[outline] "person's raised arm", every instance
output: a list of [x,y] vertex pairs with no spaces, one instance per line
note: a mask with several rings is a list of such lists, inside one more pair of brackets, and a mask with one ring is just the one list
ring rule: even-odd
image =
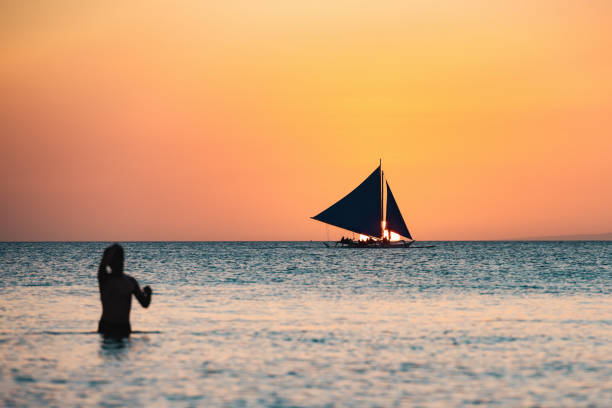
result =
[[142,307],[146,308],[151,304],[152,289],[147,285],[141,290],[137,281],[133,278],[131,278],[134,285],[133,293],[138,300]]

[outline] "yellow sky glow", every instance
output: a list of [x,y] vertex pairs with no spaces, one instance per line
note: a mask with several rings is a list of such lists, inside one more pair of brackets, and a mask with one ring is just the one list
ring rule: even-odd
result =
[[[379,157],[410,230],[416,239],[493,239],[612,231],[612,24],[612,3],[601,1],[402,1],[214,2],[185,0],[134,2],[4,2],[0,7],[0,39],[4,51],[0,66],[0,163],[2,190],[0,240],[260,240],[327,239],[327,228],[310,218],[350,191],[377,166]],[[332,238],[345,232],[329,228]]]

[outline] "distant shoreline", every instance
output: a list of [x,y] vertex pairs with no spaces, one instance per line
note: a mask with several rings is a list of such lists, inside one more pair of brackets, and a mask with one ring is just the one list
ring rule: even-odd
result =
[[595,234],[585,234],[563,235],[552,236],[532,237],[527,238],[513,239],[517,241],[612,241],[612,232],[607,233]]

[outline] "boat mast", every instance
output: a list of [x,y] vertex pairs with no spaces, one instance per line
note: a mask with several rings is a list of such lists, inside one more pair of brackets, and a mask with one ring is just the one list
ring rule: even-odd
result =
[[383,159],[379,158],[380,174],[381,174],[380,183],[381,188],[380,203],[380,214],[381,218],[380,222],[381,230],[381,240],[383,236],[384,238],[383,221],[384,217],[383,208],[383,177],[382,164],[382,160]]

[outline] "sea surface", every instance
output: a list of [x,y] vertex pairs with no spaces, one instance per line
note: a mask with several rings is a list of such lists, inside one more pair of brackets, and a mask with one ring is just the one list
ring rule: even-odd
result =
[[432,249],[327,249],[319,242],[126,243],[126,272],[153,289],[153,304],[146,310],[133,301],[131,338],[120,341],[106,340],[95,333],[101,311],[96,276],[97,266],[106,243],[0,243],[0,406],[85,406],[360,407],[463,407],[468,406],[519,407],[611,407],[612,399],[612,242],[435,242]]

